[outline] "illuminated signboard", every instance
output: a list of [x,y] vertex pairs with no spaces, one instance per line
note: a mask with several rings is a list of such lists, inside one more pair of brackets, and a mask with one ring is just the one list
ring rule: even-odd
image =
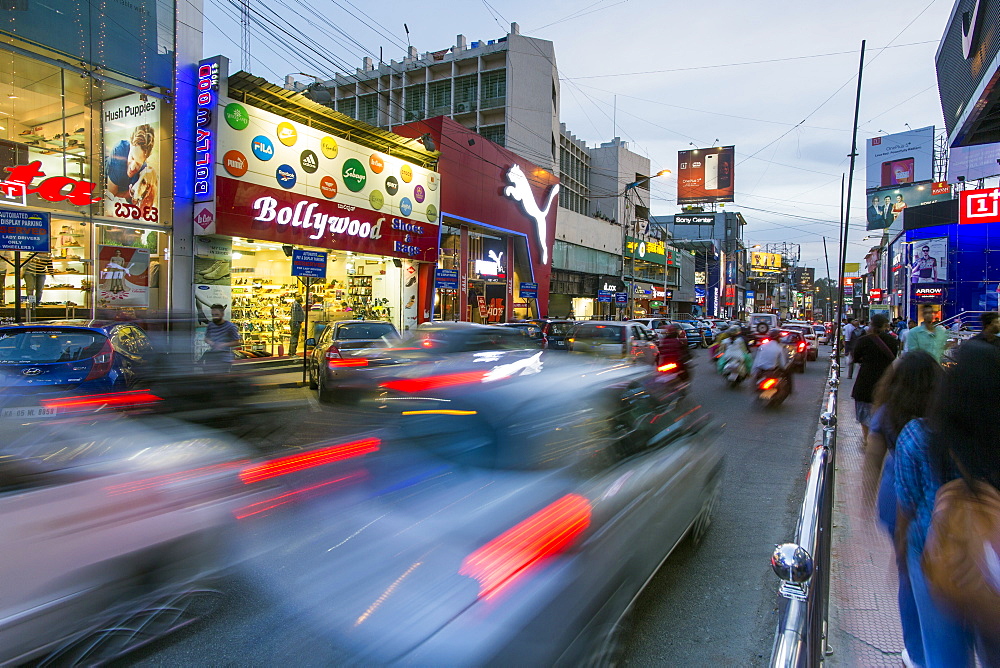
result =
[[[63,176],[54,176],[47,178],[41,167],[41,161],[36,160],[27,165],[3,168],[9,173],[6,181],[0,181],[0,202],[7,205],[28,206],[27,196],[32,194],[44,200],[54,203],[66,201],[77,206],[87,206],[102,199],[94,195],[95,183]],[[43,179],[39,184],[31,185],[37,179]]]
[[876,288],[869,291],[869,295],[872,300],[881,300],[883,296],[883,290]]
[[960,196],[959,223],[964,224],[987,223],[1000,221],[1000,188],[991,188],[989,189],[978,189],[961,191]]
[[218,95],[220,76],[220,64],[217,58],[201,61],[198,68],[197,85],[195,143],[195,173],[194,198],[196,202],[204,202],[213,200],[213,189],[217,120],[215,111]]
[[915,301],[940,301],[944,299],[945,293],[945,288],[941,287],[921,287],[913,289],[913,297]]

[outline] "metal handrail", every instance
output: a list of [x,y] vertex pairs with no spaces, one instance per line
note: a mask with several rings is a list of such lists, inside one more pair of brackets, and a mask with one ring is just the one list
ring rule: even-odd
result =
[[837,404],[840,369],[835,353],[831,365],[823,412],[819,418],[823,426],[821,443],[813,448],[806,488],[798,519],[794,542],[776,546],[771,558],[771,568],[782,581],[779,587],[779,619],[771,655],[771,668],[794,668],[820,665],[824,655],[830,653],[827,641],[830,565],[830,553],[837,432]]

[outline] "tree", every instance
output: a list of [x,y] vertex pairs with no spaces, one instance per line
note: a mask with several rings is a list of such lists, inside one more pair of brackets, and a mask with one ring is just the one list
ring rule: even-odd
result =
[[828,278],[819,278],[814,283],[816,293],[814,301],[814,310],[818,311],[823,313],[825,318],[832,319],[839,297],[839,289],[835,280]]

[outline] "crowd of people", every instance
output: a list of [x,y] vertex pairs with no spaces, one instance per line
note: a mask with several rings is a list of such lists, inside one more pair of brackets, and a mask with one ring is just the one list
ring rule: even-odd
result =
[[[950,352],[948,368],[941,367],[945,352],[951,345],[947,330],[934,322],[934,308],[923,308],[921,324],[873,315],[865,327],[856,320],[846,324],[842,331],[850,378],[858,365],[852,391],[856,416],[863,429],[865,454],[863,490],[874,517],[893,540],[899,579],[898,604],[905,648],[902,661],[909,666],[973,666],[977,655],[982,666],[1000,666],[1000,537],[995,529],[1000,526],[1000,411],[1000,313],[982,314],[982,331]],[[978,519],[955,530],[956,508]],[[954,581],[943,585],[939,574],[944,567]],[[943,553],[952,560],[945,565]]]

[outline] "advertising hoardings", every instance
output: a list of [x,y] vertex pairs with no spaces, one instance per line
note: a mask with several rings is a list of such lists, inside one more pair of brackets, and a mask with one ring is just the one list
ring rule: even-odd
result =
[[933,172],[934,126],[930,126],[914,130],[870,138],[867,143],[866,158],[866,189],[870,191],[876,189],[933,180]]
[[194,249],[194,261],[195,267],[193,288],[197,321],[194,338],[195,352],[198,357],[208,349],[204,342],[205,326],[210,322],[212,304],[223,306],[226,319],[230,318],[232,299],[231,274],[232,266],[232,238],[200,236],[195,238]]
[[761,271],[772,270],[780,270],[782,266],[782,255],[777,253],[757,252],[751,252],[751,267],[755,270]]
[[229,181],[248,186],[247,190],[239,189],[240,195],[262,188],[318,203],[323,211],[335,211],[376,222],[378,218],[408,220],[415,224],[436,226],[440,213],[440,176],[434,172],[323,131],[226,98],[221,98],[215,112],[221,114],[217,136],[216,171],[218,184],[216,215],[221,221],[231,204],[245,211],[247,202],[227,199],[221,188]]
[[734,145],[710,148],[679,151],[678,158],[677,204],[691,204],[713,202],[734,202],[734,175],[735,153]]
[[911,282],[915,284],[944,282],[948,280],[948,238],[941,238],[925,239],[912,244],[911,278]]
[[432,262],[437,260],[438,226],[434,223],[406,218],[303,195],[299,193],[219,176],[217,183],[215,230],[218,234],[300,245],[334,249]]
[[882,188],[871,190],[867,193],[868,202],[866,210],[867,230],[887,229],[902,216],[907,208],[945,200],[951,199],[951,190],[947,183],[923,183],[917,184]]
[[996,222],[1000,221],[1000,188],[965,190],[960,192],[959,224],[972,224]]
[[148,222],[160,222],[158,203],[160,192],[160,124],[161,100],[136,93],[104,102],[102,110],[102,129],[104,140],[104,187],[103,214],[110,217]]
[[131,247],[99,245],[98,261],[99,265],[98,302],[101,307],[137,307],[146,308],[149,304],[149,278],[150,254],[147,249]]

